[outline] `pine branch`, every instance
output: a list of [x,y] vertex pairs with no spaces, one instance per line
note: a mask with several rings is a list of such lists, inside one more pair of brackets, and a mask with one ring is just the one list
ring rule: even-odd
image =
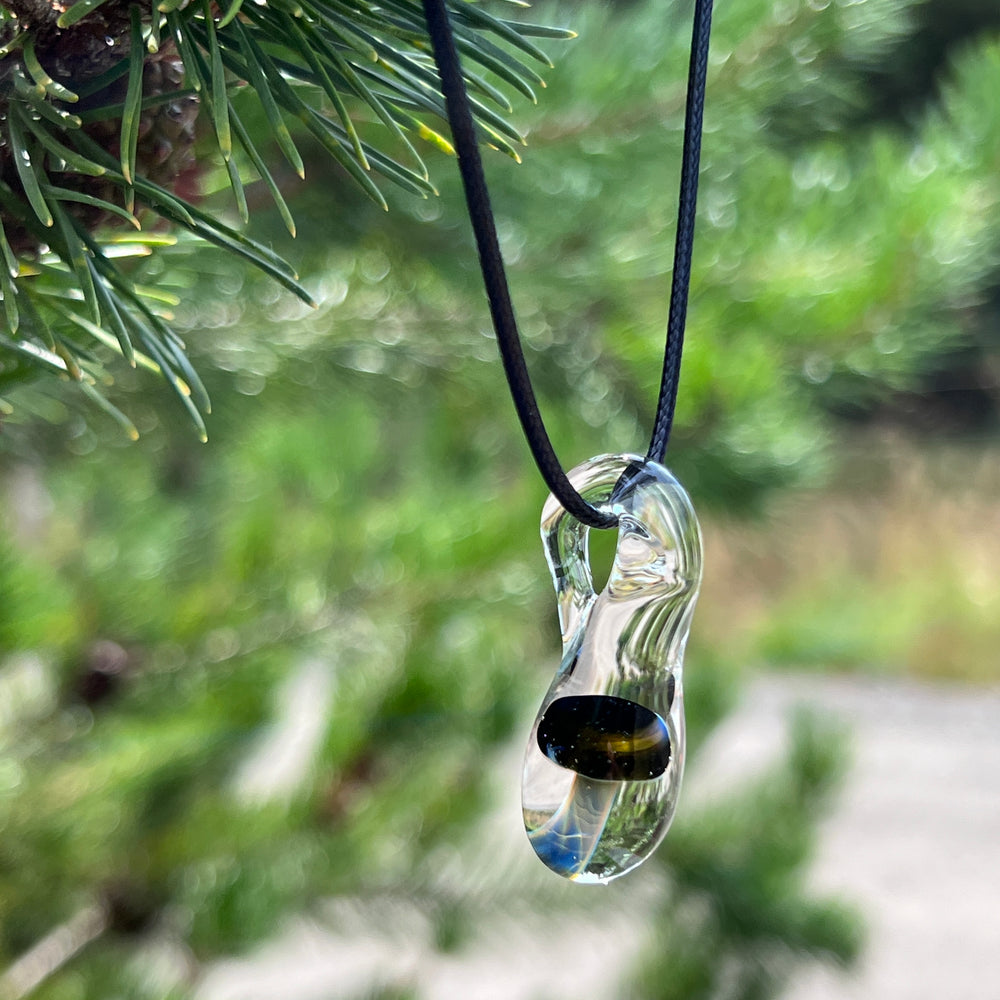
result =
[[[241,257],[309,301],[291,267],[277,254],[199,206],[199,183],[209,170],[225,170],[233,201],[245,223],[250,215],[244,176],[259,176],[292,235],[296,224],[261,149],[271,139],[301,177],[305,170],[290,125],[309,135],[375,203],[387,208],[380,181],[425,198],[435,192],[416,143],[452,152],[449,141],[427,121],[446,117],[418,3],[400,0],[374,7],[364,0],[275,0],[247,6],[164,0],[156,8],[124,0],[81,0],[65,9],[41,0],[4,0],[0,54],[0,253],[6,266],[0,284],[8,330],[0,349],[21,355],[14,381],[56,370],[78,382],[93,399],[115,363],[135,364],[134,341],[173,387],[203,436],[207,400],[192,404],[192,370],[158,307],[145,301],[127,264],[108,252],[110,230],[125,223],[148,232],[163,221]],[[532,86],[542,79],[529,63],[550,64],[528,36],[569,37],[572,33],[553,28],[517,25],[455,0],[456,37],[465,59],[483,141],[515,158],[522,138],[506,119],[513,105],[489,76],[534,100]],[[267,122],[258,135],[239,114],[240,91],[253,95]],[[209,135],[214,136],[215,159],[194,151]],[[156,254],[156,241],[139,239],[136,252]],[[65,306],[73,298],[84,300],[86,316]],[[134,434],[131,424],[112,407],[111,412]]]
[[103,935],[109,926],[106,906],[95,904],[81,909],[68,920],[54,929],[10,966],[0,977],[0,1000],[22,1000],[27,997],[46,980],[61,969],[88,945]]

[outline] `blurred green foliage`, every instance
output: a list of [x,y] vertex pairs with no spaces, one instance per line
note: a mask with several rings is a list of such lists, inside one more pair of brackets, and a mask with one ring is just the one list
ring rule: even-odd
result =
[[[328,214],[331,179],[311,188],[300,204],[303,280],[321,307],[315,314],[218,254],[179,246],[145,263],[142,280],[179,294],[178,321],[216,402],[209,444],[199,448],[175,418],[168,392],[125,370],[110,393],[144,435],[138,448],[115,438],[45,386],[24,391],[21,407],[57,423],[10,422],[3,436],[4,530],[0,571],[0,961],[12,961],[88,905],[103,905],[109,929],[39,986],[38,998],[191,996],[211,959],[241,951],[272,935],[287,912],[321,913],[329,896],[414,905],[427,916],[436,945],[458,950],[492,921],[512,915],[544,931],[560,913],[597,921],[610,909],[645,914],[649,946],[623,996],[655,998],[771,997],[801,961],[848,961],[860,947],[857,921],[839,902],[814,899],[802,886],[803,865],[843,763],[842,736],[806,720],[795,726],[789,758],[735,801],[683,814],[648,877],[594,894],[561,885],[497,833],[519,823],[491,805],[518,775],[506,762],[553,670],[559,642],[533,527],[543,498],[503,387],[457,186],[446,182],[439,201],[398,201],[389,217],[360,204]],[[748,0],[720,6],[716,19],[691,315],[672,463],[702,508],[744,513],[786,485],[818,480],[835,427],[829,412],[916,386],[948,347],[965,343],[996,276],[1000,130],[1000,39],[988,31],[955,54],[943,86],[906,130],[884,120],[864,82],[897,59],[920,20],[898,0],[819,4]],[[688,25],[680,8],[642,5],[572,11],[581,38],[560,62],[529,121],[526,163],[490,165],[494,200],[541,403],[566,465],[603,450],[643,450],[660,368]],[[711,637],[696,637],[686,686],[694,751],[731,704],[741,668]],[[264,781],[295,690],[303,685],[318,727],[305,759],[280,781]],[[141,950],[153,939],[174,948],[170,975],[153,976]],[[386,984],[384,996],[412,995],[406,985]]]
[[[921,23],[904,0],[814,6],[744,1],[716,12],[689,330],[672,462],[699,502],[745,511],[781,485],[818,480],[830,431],[829,411],[863,413],[904,391],[921,388],[946,356],[974,345],[995,358],[989,302],[996,279],[1000,115],[995,100],[1000,62],[994,33],[955,51],[935,99],[907,129],[858,123],[879,101],[863,89],[871,73],[905,57],[908,33]],[[546,415],[567,464],[610,447],[644,449],[658,382],[671,258],[688,27],[676,12],[587,8],[574,18],[583,36],[551,74],[545,100],[524,126],[531,146],[523,164],[490,162],[489,175],[516,303]],[[375,374],[421,379],[445,357],[469,371],[492,391],[498,376],[472,246],[454,174],[434,164],[443,181],[440,202],[397,201],[388,219],[364,204],[338,214],[335,227],[303,226],[303,243],[322,243],[327,253],[308,288],[325,302],[319,315],[249,343],[244,331],[261,327],[244,277],[230,277],[230,300],[209,313],[211,328],[234,324],[243,332],[190,338],[203,368],[219,363],[266,377],[286,363],[304,370],[315,353],[335,353],[342,364]],[[328,191],[314,187],[299,209],[305,219],[322,219],[330,212]],[[196,277],[163,272],[154,276],[189,300]],[[306,312],[281,299],[262,310],[281,324]],[[204,296],[219,286],[219,273],[199,254]],[[587,47],[614,31],[615,48],[588,56]],[[186,323],[203,330],[206,314],[198,311]]]

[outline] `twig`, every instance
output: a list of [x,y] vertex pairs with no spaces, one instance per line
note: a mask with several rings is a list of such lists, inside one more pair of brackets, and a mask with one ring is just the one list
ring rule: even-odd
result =
[[53,930],[13,963],[0,978],[0,1000],[22,1000],[29,995],[43,982],[66,964],[86,946],[98,938],[107,930],[109,922],[108,912],[103,905],[94,904],[80,910],[67,921]]

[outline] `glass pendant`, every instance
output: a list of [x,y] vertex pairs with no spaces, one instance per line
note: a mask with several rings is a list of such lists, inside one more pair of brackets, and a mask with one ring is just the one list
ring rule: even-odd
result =
[[701,576],[702,549],[699,525],[687,493],[665,467],[640,457],[621,455],[594,458],[569,473],[571,483],[588,502],[619,517],[616,555],[606,587],[595,594],[588,556],[588,529],[550,496],[542,511],[542,537],[556,590],[564,656],[533,725],[525,759],[522,792],[523,816],[529,840],[541,860],[557,874],[583,883],[605,883],[633,869],[652,853],[669,828],[679,794],[685,755],[682,661]]

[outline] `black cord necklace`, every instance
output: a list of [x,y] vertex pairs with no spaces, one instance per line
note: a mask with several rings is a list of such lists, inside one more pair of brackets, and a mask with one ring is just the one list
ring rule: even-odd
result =
[[[672,818],[680,786],[685,750],[681,680],[683,655],[701,574],[701,540],[697,521],[686,492],[662,464],[670,436],[677,397],[690,279],[712,0],[695,0],[674,262],[662,377],[652,436],[646,456],[616,455],[592,459],[566,475],[555,453],[540,414],[521,345],[476,137],[476,131],[444,0],[423,1],[499,348],[514,405],[537,465],[552,494],[543,509],[542,536],[556,589],[564,649],[561,665],[537,715],[525,761],[522,808],[529,839],[539,857],[558,874],[583,882],[607,882],[639,865],[661,841]],[[587,550],[588,529],[617,527],[619,534],[615,563],[606,589],[598,595],[593,589]]]

